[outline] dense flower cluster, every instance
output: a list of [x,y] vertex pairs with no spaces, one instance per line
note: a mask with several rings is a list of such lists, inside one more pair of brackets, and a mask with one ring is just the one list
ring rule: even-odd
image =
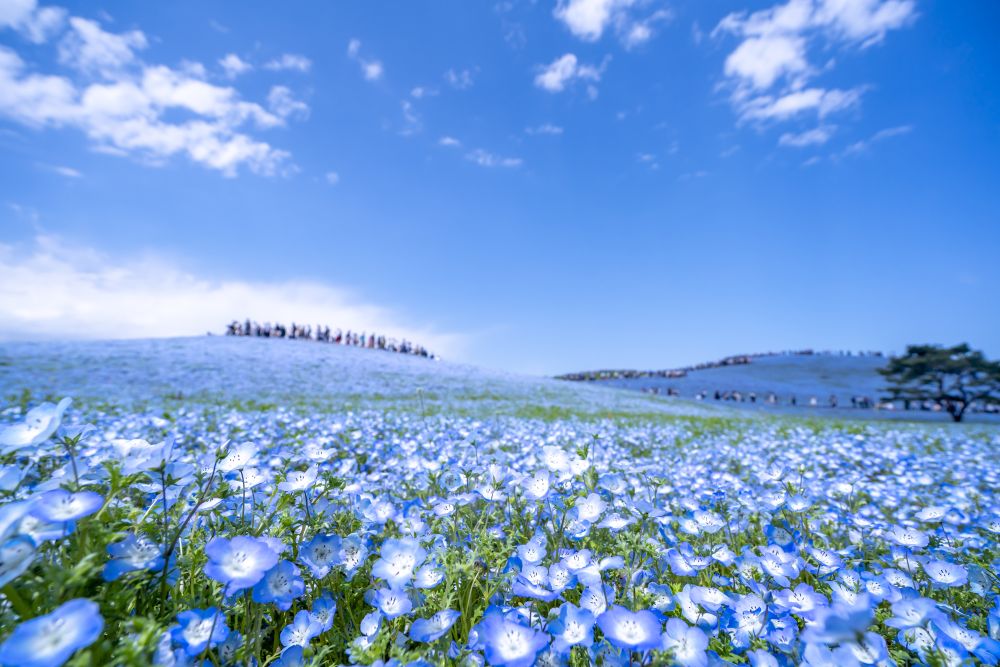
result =
[[192,405],[173,414],[93,409],[78,413],[62,403],[5,411],[0,433],[0,666],[57,666],[77,655],[93,664],[222,665],[607,665],[678,664],[690,667],[735,663],[764,667],[792,665],[996,664],[1000,655],[1000,500],[1000,436],[996,432],[873,425],[808,427],[780,421],[734,422],[701,418],[660,422],[490,420],[377,412],[328,414],[302,409],[243,410]]

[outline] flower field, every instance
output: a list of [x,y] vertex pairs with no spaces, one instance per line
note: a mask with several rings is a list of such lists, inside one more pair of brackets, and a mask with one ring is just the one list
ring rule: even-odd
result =
[[[1000,501],[1000,433],[996,429],[732,419],[708,416],[645,418],[495,418],[438,408],[374,405],[348,410],[295,404],[255,406],[175,398],[168,404],[134,400],[123,385],[119,400],[9,400],[0,414],[0,665],[534,665],[939,665],[996,664],[1000,655]],[[22,382],[42,384],[41,370]]]

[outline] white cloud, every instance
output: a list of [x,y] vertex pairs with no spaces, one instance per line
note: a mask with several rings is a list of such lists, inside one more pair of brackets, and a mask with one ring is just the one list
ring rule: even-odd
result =
[[779,145],[800,148],[825,144],[832,137],[835,130],[834,126],[821,126],[798,133],[786,133],[782,134],[779,140]]
[[662,9],[654,12],[648,17],[625,24],[620,31],[621,39],[626,48],[635,48],[651,40],[655,33],[655,26],[657,23],[666,22],[673,18],[673,13],[668,10]]
[[500,167],[513,168],[520,167],[524,161],[520,158],[498,156],[483,149],[476,149],[465,155],[467,159],[482,167]]
[[282,118],[287,118],[292,117],[303,118],[308,117],[309,111],[309,106],[305,103],[294,98],[289,88],[282,86],[274,86],[270,91],[268,97],[268,104],[271,111],[278,116]]
[[347,51],[348,57],[358,63],[365,80],[370,81],[376,81],[382,78],[384,72],[384,68],[380,60],[368,60],[360,56],[361,42],[357,39],[350,39]]
[[531,135],[559,135],[563,134],[564,130],[562,127],[554,125],[550,123],[544,123],[544,124],[532,127],[525,128],[525,133]]
[[660,167],[659,163],[655,155],[648,153],[639,153],[636,157],[638,162],[646,165],[653,170],[658,170]]
[[230,53],[218,61],[220,65],[224,70],[227,77],[232,79],[253,69],[251,64],[243,60],[236,54]]
[[649,4],[641,0],[559,0],[553,15],[566,26],[573,35],[584,41],[593,42],[599,41],[606,31],[612,28],[627,48],[632,48],[648,41],[654,35],[654,24],[672,19],[672,12],[665,9],[659,9],[642,18],[636,18],[633,12]]
[[864,89],[860,87],[849,90],[813,88],[795,91],[778,97],[763,95],[752,98],[741,104],[741,120],[786,120],[808,112],[815,113],[821,119],[833,113],[859,105]]
[[414,99],[421,99],[438,95],[438,90],[435,88],[431,88],[424,86],[417,86],[412,88],[410,94]]
[[84,175],[76,169],[66,166],[56,165],[51,167],[51,171],[68,178],[80,178]]
[[903,125],[883,129],[877,132],[867,139],[858,141],[848,146],[838,155],[833,157],[840,158],[855,155],[866,152],[875,144],[883,141],[887,139],[907,134],[913,131],[913,126],[909,125]]
[[382,63],[376,60],[377,61],[367,61],[362,63],[362,70],[364,78],[369,81],[377,81],[383,76],[384,70]]
[[0,28],[10,28],[15,30],[31,42],[38,44],[43,43],[60,31],[64,26],[67,14],[65,9],[58,7],[48,7],[38,8],[36,0],[3,0],[0,4]]
[[462,70],[449,69],[444,75],[445,81],[452,87],[459,90],[465,90],[474,86],[474,80],[475,72],[470,69],[460,69]]
[[599,68],[592,65],[580,64],[575,54],[569,53],[558,58],[547,66],[541,67],[534,80],[536,86],[550,92],[562,92],[569,85],[575,81],[586,81],[595,83],[600,81],[604,65]]
[[423,128],[421,119],[412,102],[405,99],[401,101],[401,107],[403,118],[403,126],[399,133],[403,136],[411,136],[420,132]]
[[377,332],[416,341],[449,358],[461,357],[467,340],[464,335],[442,332],[431,326],[411,324],[389,309],[367,302],[349,289],[312,280],[296,280],[261,282],[200,276],[166,259],[150,254],[119,259],[48,235],[40,235],[29,245],[0,245],[0,339],[80,338],[93,339],[202,335],[209,330],[221,334],[228,320],[249,318],[262,322],[309,322]]
[[[115,35],[104,31],[97,23],[74,17],[70,19],[71,30],[58,45],[60,60],[83,74],[77,77],[32,72],[17,53],[0,45],[0,115],[32,127],[74,127],[84,132],[100,152],[137,157],[154,165],[180,153],[198,163],[233,177],[242,166],[262,175],[289,171],[288,154],[248,135],[244,127],[269,128],[283,125],[287,116],[302,116],[308,107],[292,98],[286,89],[271,92],[271,110],[243,99],[235,88],[215,85],[204,80],[205,70],[200,63],[185,62],[180,69],[145,63],[134,52],[147,44],[140,30]],[[174,118],[179,109],[187,116]]]
[[453,137],[449,136],[444,136],[439,139],[439,145],[446,147],[452,147],[456,148],[461,146],[461,142],[457,139]]
[[307,72],[311,69],[312,61],[308,58],[299,54],[284,53],[279,57],[271,60],[264,65],[265,69],[276,71],[292,71]]
[[767,89],[780,77],[807,72],[807,68],[805,39],[795,36],[769,36],[748,38],[744,41],[726,58],[724,72],[729,76],[738,78],[756,89]]
[[337,185],[340,181],[340,177],[338,173],[334,171],[330,171],[325,174],[325,178],[327,182],[331,185]]
[[[731,13],[722,19],[712,33],[714,38],[729,33],[741,40],[725,60],[724,71],[732,102],[742,120],[783,120],[807,111],[820,117],[856,106],[867,86],[860,85],[847,90],[832,89],[809,83],[836,65],[829,55],[830,48],[865,48],[883,40],[887,32],[909,25],[916,17],[915,3],[911,0],[789,0],[784,3],[751,13],[745,11]],[[822,47],[826,66],[818,67],[810,63],[810,51]]]
[[611,23],[615,14],[627,8],[633,4],[635,0],[560,0],[554,11],[556,18],[563,22],[574,35],[586,41],[597,41]]
[[148,42],[144,33],[138,30],[117,34],[104,31],[97,22],[77,17],[71,17],[69,21],[71,29],[60,42],[58,53],[60,63],[90,74],[100,74],[106,77],[113,77],[124,67],[135,62],[135,51],[146,49]]

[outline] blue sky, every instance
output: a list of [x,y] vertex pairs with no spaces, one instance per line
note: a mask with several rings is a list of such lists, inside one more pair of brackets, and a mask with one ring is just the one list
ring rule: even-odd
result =
[[0,1],[0,338],[196,335],[238,317],[308,321],[412,336],[454,359],[537,374],[600,367],[668,367],[744,352],[803,347],[899,350],[908,342],[967,342],[1000,356],[1000,50],[995,39],[1000,10],[996,3],[892,0],[794,0],[784,3],[629,0],[229,3],[217,2],[36,4],[33,0]]

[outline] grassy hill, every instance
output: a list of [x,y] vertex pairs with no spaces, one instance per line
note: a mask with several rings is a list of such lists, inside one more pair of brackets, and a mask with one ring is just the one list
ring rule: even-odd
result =
[[650,396],[603,387],[525,376],[381,351],[295,340],[213,337],[85,342],[0,343],[0,399],[9,404],[71,396],[84,406],[118,406],[155,411],[172,410],[192,403],[262,409],[311,406],[330,410],[401,409],[420,414],[450,413],[486,417],[501,415],[544,418],[597,417],[653,418],[729,414],[728,410],[691,401]]
[[[914,410],[895,412],[851,409],[851,397],[867,397],[876,400],[886,394],[884,381],[877,371],[886,365],[886,358],[871,356],[843,356],[831,354],[789,354],[755,357],[749,364],[731,365],[689,371],[685,377],[675,378],[655,377],[615,378],[585,382],[590,385],[642,391],[657,390],[664,396],[672,389],[678,392],[680,398],[694,399],[701,391],[707,395],[703,404],[732,406],[747,410],[805,416],[821,416],[908,419],[946,419],[941,414]],[[741,402],[712,400],[716,390],[723,392],[739,392],[746,399]],[[970,414],[969,419],[983,421],[997,421],[995,417]],[[774,406],[765,404],[765,397],[772,392],[778,397]],[[828,399],[832,395],[837,397],[838,409],[830,409]],[[819,404],[814,408],[809,407],[809,400],[815,396]],[[746,398],[752,392],[756,394],[756,403],[750,403]],[[797,406],[789,405],[792,395],[796,398]]]

